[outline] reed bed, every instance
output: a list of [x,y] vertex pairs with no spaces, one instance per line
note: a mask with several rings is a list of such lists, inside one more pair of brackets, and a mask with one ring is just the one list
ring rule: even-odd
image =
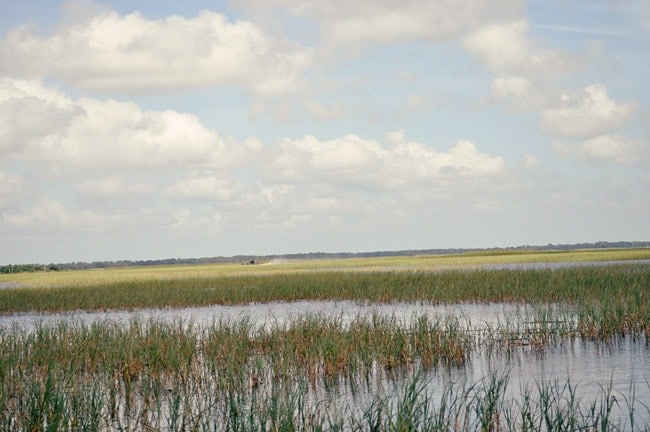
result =
[[180,265],[169,265],[133,267],[117,267],[101,269],[7,274],[0,274],[0,283],[9,282],[31,287],[57,287],[90,286],[106,284],[116,285],[124,282],[211,279],[227,276],[242,276],[303,273],[327,271],[352,272],[412,271],[429,272],[475,269],[487,266],[516,264],[563,263],[589,263],[643,260],[650,260],[650,248],[637,248],[633,249],[603,249],[547,252],[517,252],[498,250],[483,252],[458,254],[337,259],[295,260],[283,260],[261,261],[260,265],[222,264]]
[[409,271],[344,272],[335,270],[282,274],[248,274],[193,278],[128,280],[116,282],[89,282],[83,286],[29,287],[13,287],[0,290],[0,313],[129,308],[189,306],[195,305],[304,300],[319,300],[404,301],[424,301],[453,303],[462,301],[481,302],[523,301],[530,302],[577,302],[583,299],[603,296],[607,299],[642,302],[646,301],[643,292],[650,281],[650,265],[629,265],[576,267],[536,270],[448,270],[436,272]]
[[[262,326],[254,325],[248,320],[218,321],[203,329],[190,322],[133,321],[129,323],[102,321],[91,324],[40,325],[29,331],[17,327],[0,329],[0,431],[261,430],[374,430],[378,431],[443,430],[521,431],[526,430],[649,430],[650,409],[635,397],[635,388],[622,396],[605,385],[585,399],[578,396],[578,384],[569,381],[541,381],[514,394],[508,383],[508,374],[493,372],[476,382],[452,382],[435,388],[427,379],[433,371],[465,368],[480,351],[498,355],[523,349],[540,350],[573,337],[605,344],[627,337],[645,341],[650,333],[650,265],[623,264],[611,266],[572,267],[540,270],[430,269],[407,268],[385,269],[350,267],[346,271],[318,268],[279,272],[258,270],[188,275],[181,271],[174,277],[92,278],[79,283],[50,286],[12,287],[0,289],[0,313],[125,309],[304,300],[349,300],[365,302],[425,302],[429,303],[488,302],[514,302],[535,305],[535,312],[524,320],[469,328],[452,319],[442,320],[420,315],[405,322],[377,315],[350,320],[308,316]],[[551,310],[549,305],[559,305],[560,314]]]
[[541,430],[647,430],[650,412],[634,395],[634,388],[627,394],[619,394],[606,385],[588,398],[580,398],[577,383],[542,380],[515,393],[509,387],[507,374],[494,371],[475,382],[457,380],[435,385],[429,379],[431,370],[463,367],[476,347],[471,335],[452,322],[437,322],[421,316],[408,323],[397,322],[392,318],[375,316],[344,323],[337,319],[307,318],[268,328],[254,327],[246,320],[231,323],[219,322],[204,330],[187,323],[132,322],[127,326],[104,322],[87,325],[40,326],[33,333],[14,328],[0,332],[0,429],[4,431],[190,430],[281,431],[362,430],[391,431],[420,430],[488,431]]
[[[339,320],[311,317],[268,328],[255,328],[246,320],[233,323],[217,322],[208,329],[197,329],[189,323],[132,322],[127,326],[109,322],[81,325],[40,326],[30,332],[14,328],[0,332],[0,430],[96,430],[104,428],[119,430],[160,429],[164,424],[172,430],[188,430],[205,423],[231,430],[242,421],[242,411],[259,417],[257,396],[265,403],[291,404],[295,386],[308,385],[311,389],[399,368],[412,366],[416,360],[425,367],[443,364],[461,366],[466,359],[469,347],[467,338],[453,328],[423,317],[406,327],[390,318],[375,316],[371,318],[359,318],[345,325]],[[293,422],[294,405],[289,405],[291,410],[284,413]]]
[[573,306],[577,311],[581,335],[596,338],[605,338],[619,334],[644,335],[650,328],[650,265],[628,265],[576,267],[538,270],[453,270],[438,272],[404,271],[354,272],[329,271],[281,274],[250,274],[208,278],[160,280],[139,280],[84,286],[41,288],[8,288],[0,290],[0,313],[34,312],[74,310],[98,310],[193,306],[258,302],[309,300],[352,300],[372,302],[420,302],[443,303],[474,302],[521,302],[535,304],[561,303]]

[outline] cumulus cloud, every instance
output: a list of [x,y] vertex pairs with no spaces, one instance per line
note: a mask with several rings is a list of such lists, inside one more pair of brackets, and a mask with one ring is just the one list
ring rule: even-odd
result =
[[275,39],[251,22],[243,21],[230,22],[224,15],[205,10],[193,18],[173,16],[158,20],[148,19],[137,12],[122,16],[115,12],[107,11],[75,21],[68,21],[49,37],[41,36],[34,27],[25,26],[12,29],[0,43],[0,73],[11,77],[26,78],[54,76],[85,91],[135,93],[212,86],[239,86],[263,96],[294,91],[300,85],[302,73],[312,60],[311,50],[286,41]]
[[[473,142],[461,139],[439,150],[435,144],[407,140],[404,130],[390,132],[380,141],[349,134],[325,140],[310,135],[264,143],[255,138],[236,141],[222,138],[216,131],[206,128],[197,117],[180,112],[144,110],[134,103],[86,97],[73,98],[58,89],[46,86],[39,82],[5,79],[0,82],[0,130],[3,134],[3,157],[0,161],[0,218],[5,228],[52,227],[83,230],[170,229],[183,231],[224,227],[231,229],[283,227],[288,229],[310,223],[334,226],[352,215],[394,212],[394,208],[416,208],[432,196],[452,196],[483,189],[498,182],[509,171],[502,157],[481,152]],[[60,116],[43,127],[30,117],[36,113],[57,112]],[[34,128],[30,137],[24,132],[32,123]],[[32,110],[21,110],[28,103]]]
[[408,116],[420,110],[427,108],[431,108],[436,105],[435,98],[431,95],[424,92],[414,92],[409,95],[403,103],[396,111],[395,116],[397,118],[408,118]]
[[39,227],[45,230],[71,229],[89,231],[110,231],[117,225],[123,226],[129,222],[129,217],[125,214],[114,214],[88,209],[75,210],[62,201],[43,195],[25,207],[15,207],[0,214],[0,218],[7,227],[19,229]]
[[460,1],[456,0],[440,0],[435,2],[420,0],[395,1],[391,0],[363,0],[351,2],[342,0],[319,2],[304,0],[237,0],[236,3],[246,8],[248,12],[262,14],[273,8],[282,8],[295,17],[302,17],[314,20],[320,24],[320,35],[325,46],[331,48],[344,48],[359,47],[371,44],[386,44],[417,40],[433,42],[447,41],[464,35],[467,31],[485,23],[513,19],[523,12],[524,2],[520,0],[499,0],[488,2],[477,0]]
[[465,140],[459,140],[446,151],[440,152],[422,143],[406,141],[402,130],[388,134],[386,145],[351,134],[337,139],[322,141],[312,136],[297,140],[285,139],[275,148],[271,150],[272,154],[265,177],[271,179],[293,182],[314,181],[326,181],[338,184],[354,185],[372,190],[412,187],[432,184],[447,177],[469,178],[495,175],[505,172],[505,161],[500,157],[479,153],[472,142]]
[[539,159],[534,155],[526,154],[524,157],[523,166],[529,168],[534,167],[538,165],[539,163]]
[[634,105],[614,100],[609,97],[606,86],[599,84],[589,85],[583,90],[572,92],[566,92],[562,94],[559,105],[542,110],[542,129],[546,132],[556,136],[582,138],[590,138],[623,126],[631,117],[634,112]]
[[96,197],[102,199],[124,196],[127,195],[132,196],[136,196],[153,193],[156,189],[155,185],[149,182],[136,182],[132,181],[127,177],[123,175],[114,175],[114,176],[99,178],[91,178],[83,181],[74,187],[75,192],[86,197]]
[[518,76],[496,76],[491,84],[492,98],[498,102],[513,103],[516,108],[523,110],[534,109],[543,105],[545,96],[539,87],[529,78]]
[[206,173],[204,174],[195,174],[187,178],[178,181],[167,188],[167,194],[173,198],[182,199],[198,200],[227,201],[238,195],[242,192],[242,186],[235,179],[229,178],[222,178],[213,174]]
[[141,170],[166,169],[181,166],[236,167],[261,145],[254,138],[241,143],[229,142],[202,125],[196,116],[172,111],[144,111],[134,103],[88,98],[70,99],[61,92],[46,88],[40,83],[2,79],[0,83],[0,141],[5,158],[62,165],[77,170],[137,172]]
[[512,22],[487,25],[472,33],[464,39],[463,45],[466,50],[476,57],[491,70],[500,75],[511,77],[551,76],[561,74],[573,67],[575,62],[565,52],[545,48],[533,42],[530,36],[530,26],[527,20],[520,19]]
[[476,30],[463,39],[462,47],[495,75],[491,87],[491,99],[499,103],[505,103],[519,110],[542,110],[557,91],[555,87],[555,79],[577,68],[580,62],[565,51],[547,48],[533,39],[529,22],[523,18],[513,21],[486,25]]
[[500,103],[505,103],[519,110],[539,113],[541,130],[556,139],[550,147],[562,155],[583,160],[595,160],[617,164],[634,162],[640,157],[642,146],[636,142],[621,137],[617,132],[631,122],[635,111],[635,104],[613,99],[604,84],[593,84],[577,90],[560,90],[559,80],[582,66],[583,59],[578,56],[571,56],[565,51],[547,48],[533,40],[530,33],[530,26],[527,20],[519,20],[508,23],[490,24],[479,29],[463,39],[463,47],[495,74],[491,86],[491,100]]
[[35,192],[34,188],[32,187],[24,176],[14,174],[0,169],[0,210],[8,209],[21,204],[24,200],[32,198]]
[[582,160],[587,160],[619,164],[630,164],[642,162],[648,159],[649,148],[640,141],[630,140],[617,135],[604,135],[575,144],[563,141],[553,141],[552,146],[557,152],[566,156],[573,157]]
[[75,116],[84,115],[83,110],[58,91],[46,88],[36,81],[23,81],[0,78],[0,149],[6,159],[14,154],[31,150],[41,150],[59,137],[61,132],[67,127]]

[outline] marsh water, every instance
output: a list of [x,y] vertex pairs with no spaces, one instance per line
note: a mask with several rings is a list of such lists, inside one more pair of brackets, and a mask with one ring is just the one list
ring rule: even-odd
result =
[[[493,333],[506,329],[526,334],[542,325],[574,327],[576,323],[575,311],[558,305],[534,306],[525,304],[503,303],[478,304],[474,303],[445,304],[411,303],[372,304],[347,301],[301,301],[231,306],[218,306],[130,311],[76,312],[57,314],[19,314],[0,317],[0,327],[8,331],[19,329],[30,331],[39,326],[57,325],[64,322],[74,325],[88,325],[95,322],[109,322],[127,325],[134,320],[142,323],[153,322],[179,323],[207,328],[217,322],[236,322],[246,320],[257,328],[280,326],[302,317],[313,316],[335,319],[344,324],[360,317],[377,315],[391,317],[405,324],[418,317],[426,316],[435,320],[452,322],[477,335],[476,346],[470,356],[470,361],[462,367],[442,367],[431,370],[424,379],[433,394],[451,383],[476,383],[488,376],[506,376],[508,385],[505,394],[515,397],[523,391],[537,389],[541,384],[557,382],[561,386],[569,380],[577,398],[587,400],[607,394],[616,399],[621,418],[629,415],[630,402],[634,404],[635,414],[642,423],[650,423],[650,345],[646,337],[618,337],[606,342],[588,340],[575,336],[562,338],[552,343],[539,346],[523,338],[506,349],[491,349],[488,345],[482,347],[481,334]],[[354,399],[379,392],[399,392],[396,388],[408,382],[408,374],[404,374],[403,382],[392,380],[390,385],[381,376],[373,384],[353,391]],[[339,388],[327,390],[330,404],[350,403],[351,391],[344,382]],[[317,399],[323,396],[322,388],[312,396]]]
[[292,302],[255,303],[231,306],[219,305],[196,307],[130,310],[117,310],[93,312],[75,312],[38,314],[26,313],[0,316],[0,327],[9,328],[16,326],[22,329],[30,330],[39,325],[56,325],[60,323],[79,324],[89,325],[95,322],[108,321],[127,324],[133,320],[144,322],[152,320],[170,323],[179,321],[196,326],[209,326],[217,321],[235,322],[247,319],[254,327],[278,325],[303,317],[312,316],[337,319],[344,323],[359,317],[375,315],[395,317],[398,321],[407,322],[415,317],[424,316],[443,320],[450,318],[456,319],[467,328],[476,328],[488,325],[513,324],[522,321],[527,322],[540,313],[546,314],[561,315],[563,319],[571,319],[571,312],[554,305],[547,306],[543,309],[524,304],[506,303],[481,304],[477,303],[463,303],[444,305],[435,305],[428,303],[394,303],[380,304],[349,301],[298,301]]
[[[556,386],[554,396],[563,398],[560,404],[567,403],[574,397],[588,405],[595,399],[612,401],[613,416],[623,422],[625,430],[637,430],[626,421],[633,411],[637,423],[650,428],[650,342],[647,335],[634,337],[616,336],[606,341],[594,340],[577,336],[571,330],[577,327],[577,312],[570,307],[556,304],[534,305],[519,303],[458,303],[454,304],[404,303],[379,304],[348,301],[300,301],[294,302],[256,303],[232,306],[219,305],[202,307],[87,312],[81,311],[64,313],[0,315],[0,331],[33,331],[41,326],[78,325],[107,322],[127,326],[134,321],[145,324],[152,322],[177,323],[195,328],[209,328],[216,323],[237,323],[245,320],[255,329],[283,326],[305,317],[333,319],[344,325],[359,318],[377,316],[389,317],[406,326],[421,317],[454,325],[472,335],[474,342],[468,361],[461,366],[442,366],[428,369],[422,380],[434,403],[440,399],[446,388],[474,386],[492,377],[503,377],[507,385],[504,395],[519,403],[523,394]],[[413,369],[393,372],[390,377],[381,369],[361,386],[342,379],[334,385],[314,387],[309,392],[309,402],[315,406],[327,405],[333,409],[361,409],[373,396],[386,395],[399,398],[413,377]],[[553,269],[570,266],[594,265],[594,263],[538,263],[534,264],[501,264],[488,267],[496,269]],[[532,336],[541,329],[550,327],[573,335],[554,338],[550,343],[537,344]],[[493,346],[497,334],[521,334],[520,338],[509,340],[506,348]],[[12,288],[17,285],[11,281],[0,288]],[[596,265],[622,264],[618,261],[601,263]],[[650,259],[633,262],[650,265]]]

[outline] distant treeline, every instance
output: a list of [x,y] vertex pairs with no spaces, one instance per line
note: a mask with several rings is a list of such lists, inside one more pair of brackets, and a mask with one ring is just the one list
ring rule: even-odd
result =
[[30,272],[35,272],[46,271],[50,269],[50,267],[54,267],[55,265],[46,266],[39,264],[20,264],[16,265],[6,265],[0,267],[0,274],[6,274],[27,272],[32,273]]
[[222,256],[197,258],[174,258],[151,260],[129,260],[82,262],[39,264],[21,264],[0,266],[0,274],[4,274],[24,272],[51,271],[86,269],[95,269],[117,267],[169,265],[207,264],[220,263],[249,263],[253,258],[257,262],[261,262],[279,259],[293,260],[300,259],[335,259],[398,256],[433,255],[452,254],[475,252],[495,253],[502,252],[535,251],[553,251],[585,249],[633,248],[650,247],[650,241],[628,241],[612,242],[600,241],[595,243],[587,243],[569,244],[525,245],[515,247],[497,248],[457,248],[362,252],[340,252],[336,253],[318,252],[258,256],[242,255],[227,257]]

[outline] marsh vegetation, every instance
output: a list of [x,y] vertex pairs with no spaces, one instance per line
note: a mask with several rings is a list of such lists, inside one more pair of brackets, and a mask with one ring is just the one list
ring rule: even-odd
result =
[[[436,262],[436,257],[413,258],[409,261],[317,262],[233,267],[161,268],[159,273],[135,269],[25,275],[0,291],[0,306],[6,317],[29,313],[35,324],[28,329],[15,324],[0,327],[0,429],[9,431],[60,430],[641,430],[650,428],[650,369],[647,337],[650,326],[650,266],[645,263],[532,269],[487,269],[485,264],[557,260],[562,255],[540,254],[534,258],[516,255],[459,257],[457,261]],[[99,310],[286,302],[301,300],[355,302],[365,304],[405,302],[442,307],[471,303],[487,308],[502,303],[524,305],[526,312],[512,320],[476,321],[471,325],[457,317],[421,312],[407,317],[376,313],[345,317],[304,314],[259,323],[245,316],[229,320],[215,315],[208,325],[181,318],[163,321],[158,319],[40,322],[37,313],[72,310]],[[534,378],[522,381],[515,367],[561,353],[564,357],[575,353],[617,360],[616,352],[624,352],[632,366],[622,380],[595,370],[592,381],[582,375],[543,374],[544,369],[523,369]],[[636,250],[618,259],[647,259]]]

